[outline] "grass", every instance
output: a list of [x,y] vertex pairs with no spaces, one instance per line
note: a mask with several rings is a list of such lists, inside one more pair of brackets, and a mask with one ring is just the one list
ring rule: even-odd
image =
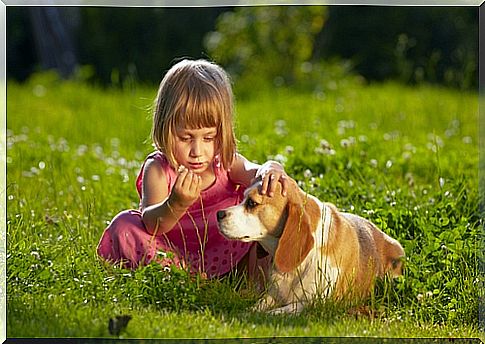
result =
[[281,161],[290,175],[299,180],[303,188],[323,200],[332,202],[342,209],[367,217],[403,244],[407,255],[405,275],[392,283],[380,282],[367,306],[376,311],[376,317],[354,317],[340,305],[318,302],[300,316],[272,316],[251,312],[258,295],[244,291],[244,282],[229,278],[209,281],[191,277],[181,270],[164,271],[155,265],[132,271],[105,265],[96,258],[95,248],[105,226],[121,210],[138,207],[134,180],[144,158],[152,149],[149,140],[151,122],[149,110],[156,88],[139,86],[123,90],[101,89],[78,82],[60,82],[51,74],[40,74],[21,85],[9,81],[7,100],[7,323],[7,337],[109,337],[108,319],[120,314],[130,314],[133,318],[120,336],[127,338],[211,338],[293,336],[426,337],[479,337],[478,300],[483,283],[478,264],[480,218],[478,212],[478,98],[473,94],[423,86],[408,88],[396,84],[362,85],[341,81],[315,92],[267,88],[237,97],[236,131],[240,150],[247,157],[261,163],[270,158]]

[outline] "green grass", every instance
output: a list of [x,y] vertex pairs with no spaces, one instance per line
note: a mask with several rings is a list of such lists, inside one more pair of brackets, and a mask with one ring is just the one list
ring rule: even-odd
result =
[[149,136],[151,121],[149,109],[156,92],[155,87],[139,87],[123,90],[100,89],[76,82],[60,82],[51,75],[43,73],[24,84],[8,83],[7,112],[7,332],[8,337],[108,337],[108,319],[119,314],[130,314],[133,318],[121,336],[137,338],[191,338],[303,336],[452,337],[478,337],[478,299],[483,281],[479,271],[478,154],[478,98],[472,94],[422,86],[410,89],[396,84],[367,85],[339,82],[336,88],[323,86],[323,93],[267,88],[239,97],[236,88],[236,129],[240,151],[247,157],[260,163],[270,158],[282,161],[288,173],[299,181],[304,189],[324,200],[370,219],[403,244],[407,255],[405,275],[392,283],[380,282],[367,306],[376,311],[376,317],[355,317],[340,305],[318,302],[299,316],[272,316],[251,312],[258,296],[244,290],[245,282],[232,279],[206,281],[191,277],[179,269],[167,272],[154,265],[133,271],[103,265],[96,257],[95,248],[105,226],[118,211],[138,206],[134,180],[144,157],[152,150]]

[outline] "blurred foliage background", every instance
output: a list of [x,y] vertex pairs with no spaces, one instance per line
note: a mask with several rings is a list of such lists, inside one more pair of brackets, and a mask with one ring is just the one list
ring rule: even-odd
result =
[[380,81],[392,79],[408,84],[425,83],[439,84],[460,89],[476,89],[478,85],[478,8],[466,7],[323,6],[289,6],[173,8],[51,7],[11,7],[7,8],[7,78],[24,81],[33,73],[45,69],[57,69],[64,78],[77,77],[104,85],[121,85],[132,82],[157,84],[165,72],[177,58],[186,57],[211,59],[223,65],[235,79],[247,80],[250,85],[256,82],[272,83],[276,85],[302,85],[306,87],[319,87],[319,80],[336,78],[342,74],[358,75],[364,82]]

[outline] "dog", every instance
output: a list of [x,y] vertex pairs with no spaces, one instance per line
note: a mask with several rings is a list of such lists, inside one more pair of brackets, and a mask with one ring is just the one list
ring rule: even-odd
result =
[[400,243],[380,230],[371,222],[357,215],[341,212],[333,204],[323,202],[302,190],[293,179],[288,178],[287,196],[282,196],[280,182],[273,197],[261,194],[262,181],[256,181],[245,192],[243,201],[237,205],[217,212],[219,230],[222,235],[231,240],[240,240],[246,242],[257,242],[272,256],[273,262],[269,276],[269,284],[264,296],[256,306],[257,310],[269,312],[273,314],[288,313],[298,313],[319,295],[326,299],[330,297],[339,298],[362,299],[369,296],[373,288],[376,277],[384,277],[386,274],[395,277],[402,275],[404,251]]

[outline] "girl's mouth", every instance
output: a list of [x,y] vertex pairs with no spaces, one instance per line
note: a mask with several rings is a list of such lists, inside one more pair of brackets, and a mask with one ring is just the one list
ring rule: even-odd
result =
[[201,169],[204,165],[204,163],[189,163],[190,168],[193,170]]

